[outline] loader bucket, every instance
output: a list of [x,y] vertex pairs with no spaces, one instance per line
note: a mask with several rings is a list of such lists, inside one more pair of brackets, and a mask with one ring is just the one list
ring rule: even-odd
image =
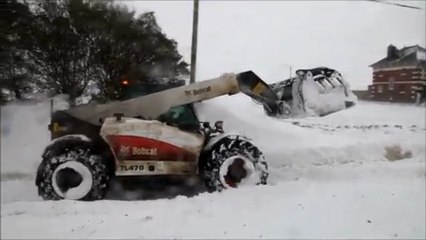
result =
[[300,75],[303,82],[302,89],[304,96],[305,111],[311,111],[316,115],[323,116],[354,106],[357,101],[357,97],[351,91],[348,83],[344,79],[341,74],[334,70],[326,68],[317,68],[312,71],[304,72],[299,72]]
[[262,104],[267,115],[280,118],[293,118],[311,116],[324,116],[354,106],[356,102],[357,98],[351,91],[349,85],[337,71],[333,69],[322,67],[310,69],[300,69],[296,71],[297,76],[293,78],[271,84],[266,83],[251,71],[243,72],[237,75],[240,90],[257,102]]
[[333,69],[322,67],[310,69],[300,69],[296,71],[296,77],[275,83],[270,85],[273,90],[277,95],[280,101],[284,101],[291,105],[291,113],[290,117],[323,116],[349,108],[355,105],[357,101],[357,97],[352,92],[349,85],[345,80],[340,73]]

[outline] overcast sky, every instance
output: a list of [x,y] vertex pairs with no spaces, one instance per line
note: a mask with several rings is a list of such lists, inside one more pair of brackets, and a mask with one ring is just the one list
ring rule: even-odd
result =
[[[200,1],[199,16],[199,30],[197,64],[197,81],[216,77],[226,72],[235,72],[252,70],[268,82],[283,80],[289,76],[289,67],[293,66],[293,75],[295,69],[325,66],[336,69],[348,80],[353,89],[366,89],[371,79],[371,70],[368,66],[384,57],[388,44],[395,44],[398,48],[418,44],[425,47],[425,18],[426,1],[400,1],[401,3],[422,7],[422,10],[411,9],[365,1]],[[180,52],[189,64],[190,60],[193,2],[189,1],[121,1],[139,14],[145,11],[155,11],[160,26],[167,36],[176,40]]]

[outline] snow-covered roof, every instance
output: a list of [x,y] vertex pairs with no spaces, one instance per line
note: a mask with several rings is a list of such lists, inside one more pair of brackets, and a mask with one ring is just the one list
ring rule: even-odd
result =
[[404,48],[398,50],[397,48],[392,45],[391,44],[388,48],[388,53],[386,57],[370,65],[370,67],[379,67],[385,65],[404,62],[408,63],[421,64],[426,66],[426,49],[418,45],[403,47]]

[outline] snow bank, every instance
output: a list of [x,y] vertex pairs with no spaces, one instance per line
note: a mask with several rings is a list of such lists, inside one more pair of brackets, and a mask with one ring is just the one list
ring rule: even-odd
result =
[[2,178],[7,177],[13,178],[13,176],[26,175],[33,176],[39,163],[41,154],[45,146],[50,140],[50,135],[48,130],[48,126],[50,119],[50,101],[35,104],[23,103],[19,103],[11,105],[7,105],[1,108],[1,174]]
[[290,165],[304,166],[338,164],[386,161],[383,155],[385,146],[392,145],[401,145],[402,149],[409,149],[421,162],[425,155],[425,130],[424,109],[416,106],[382,104],[378,103],[360,102],[354,107],[320,118],[287,119],[285,120],[266,117],[261,106],[255,103],[245,96],[237,95],[235,96],[217,98],[205,103],[198,104],[197,109],[201,119],[215,121],[224,119],[224,128],[250,137],[261,148],[269,162],[275,167]]

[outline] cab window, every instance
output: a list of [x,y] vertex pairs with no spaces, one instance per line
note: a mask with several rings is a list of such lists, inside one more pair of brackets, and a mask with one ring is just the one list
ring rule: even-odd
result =
[[183,106],[179,106],[173,107],[167,112],[159,116],[157,120],[170,124],[175,125],[179,125],[198,124],[198,120],[196,116],[194,111],[190,105],[181,105]]

